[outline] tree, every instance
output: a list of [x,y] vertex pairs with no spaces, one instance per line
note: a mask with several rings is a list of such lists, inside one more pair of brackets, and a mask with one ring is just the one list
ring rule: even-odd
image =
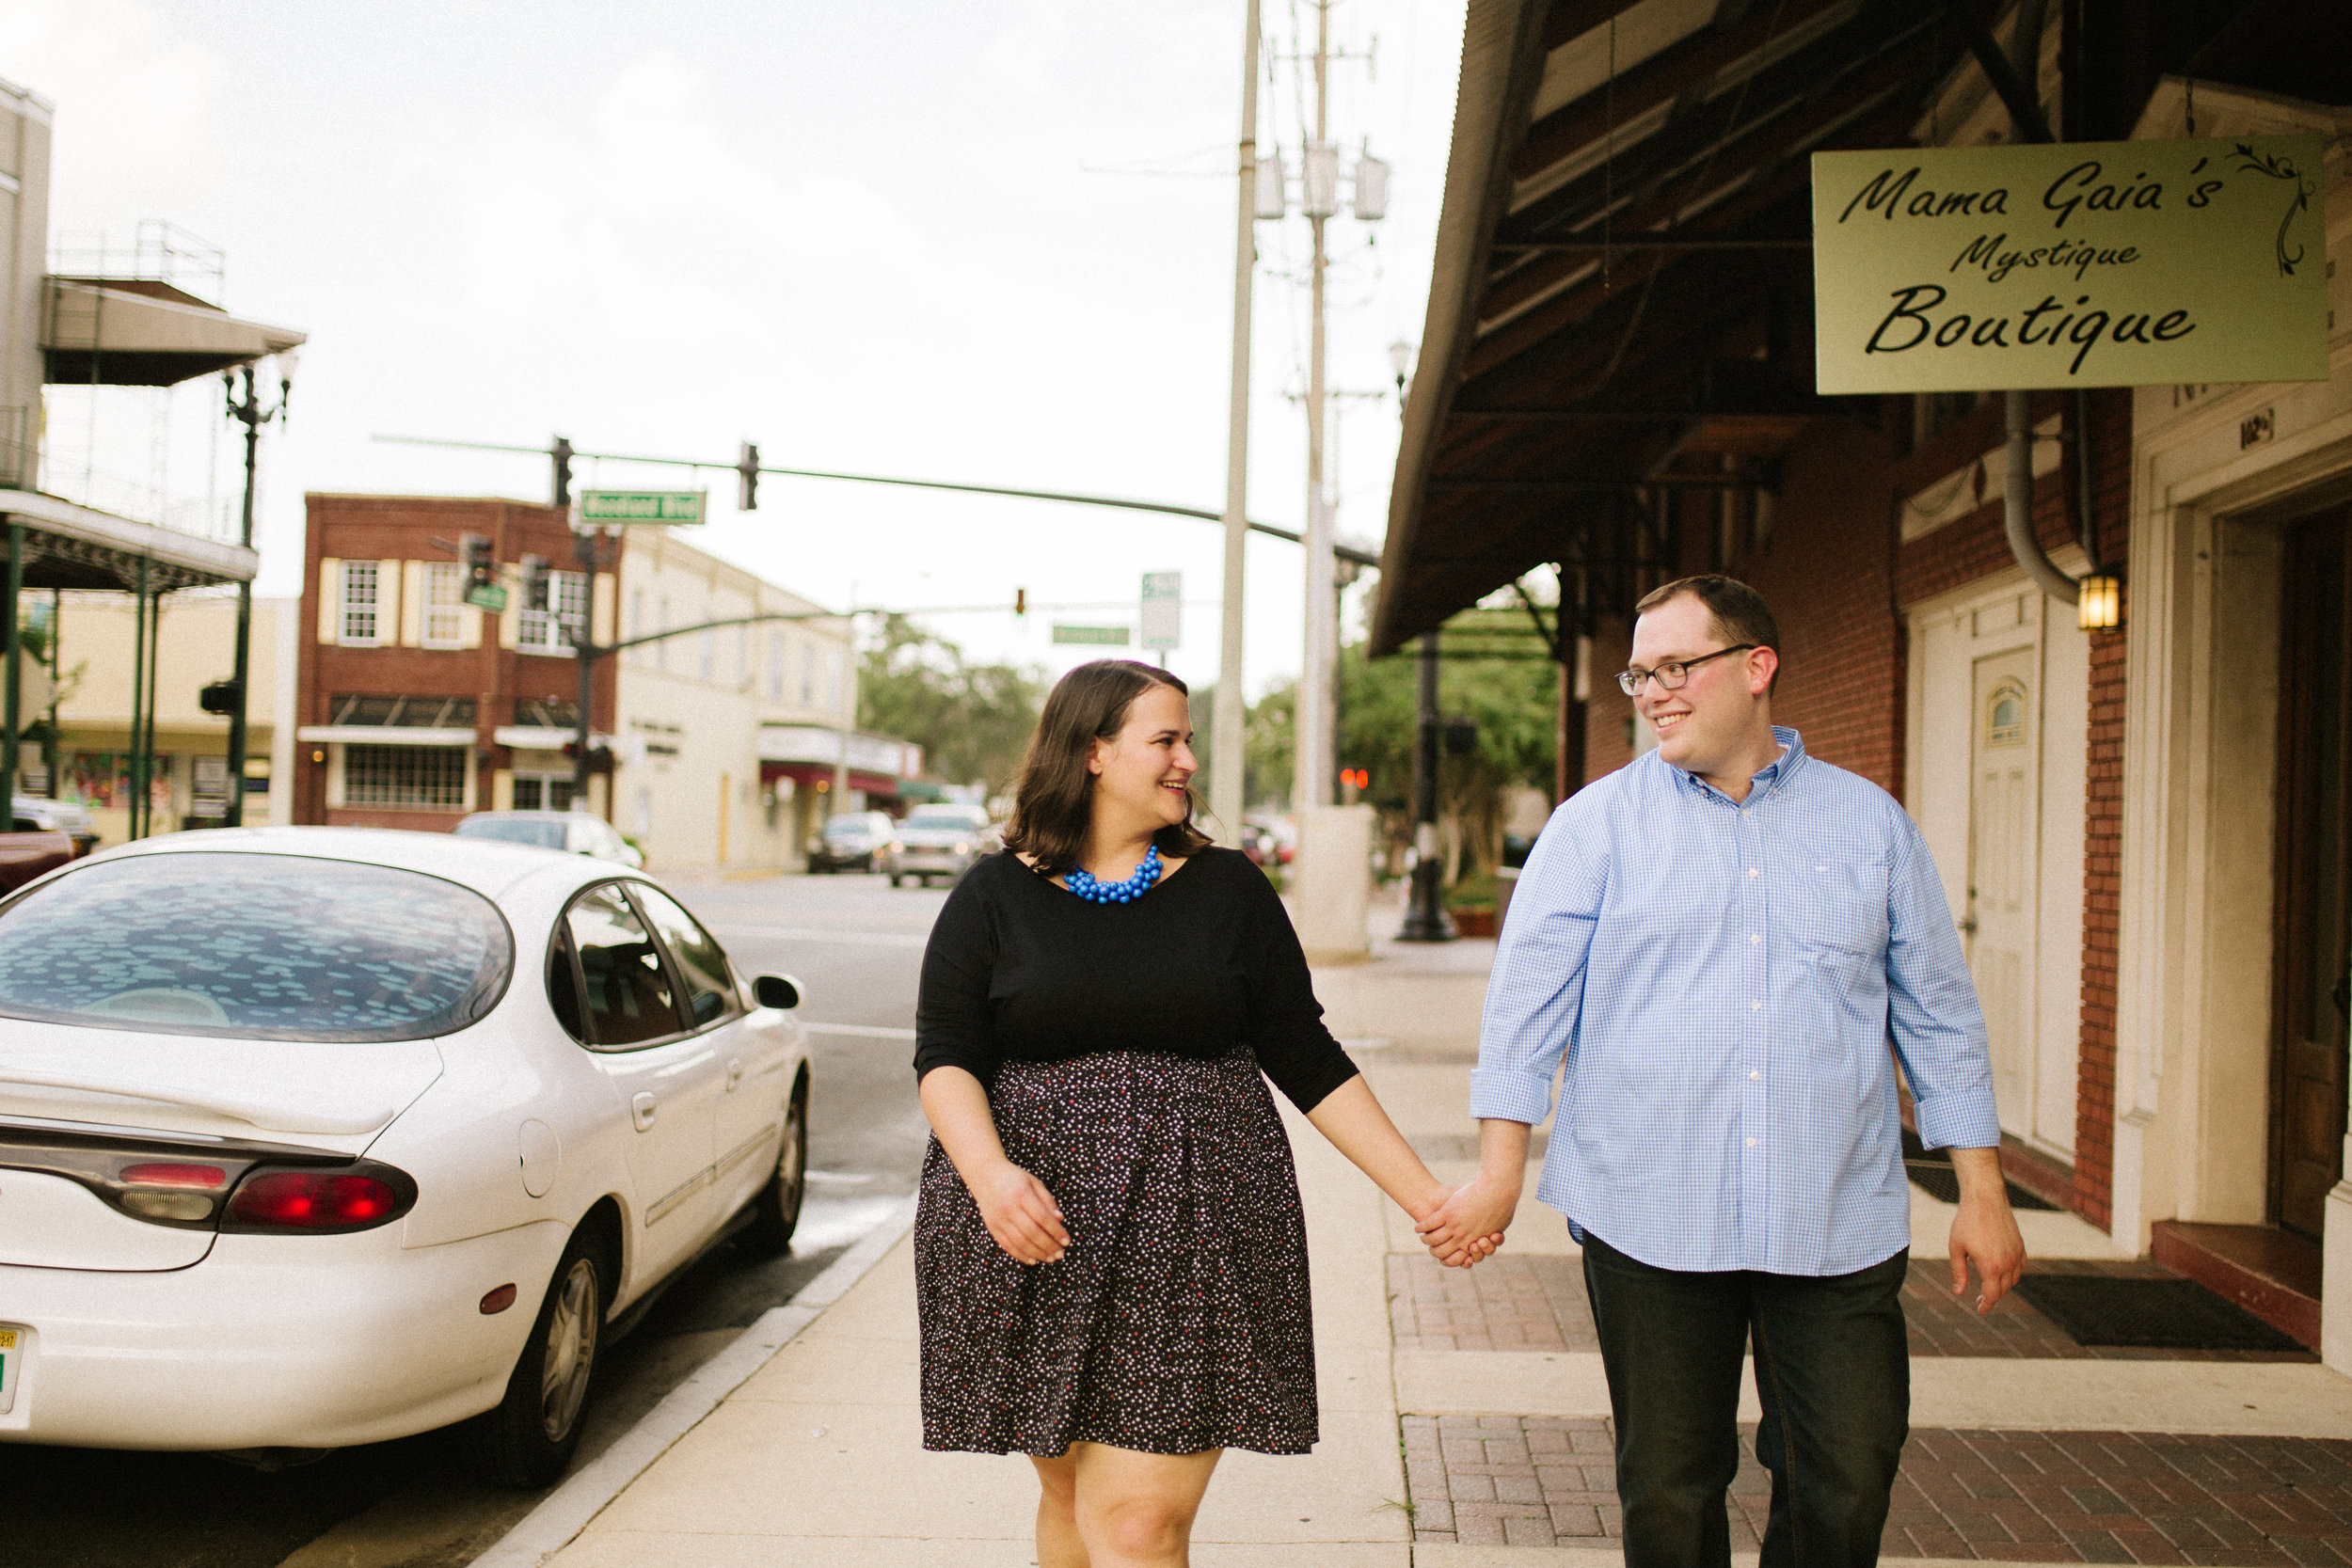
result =
[[985,781],[992,796],[1009,791],[1041,706],[1047,685],[1042,672],[1000,664],[969,664],[959,646],[900,614],[886,616],[877,638],[862,654],[858,721],[860,726],[923,745],[928,771],[955,783]]

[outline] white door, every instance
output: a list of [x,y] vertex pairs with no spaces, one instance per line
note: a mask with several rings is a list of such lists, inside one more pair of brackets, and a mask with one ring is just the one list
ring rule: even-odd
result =
[[632,1282],[657,1278],[697,1248],[714,1224],[712,1186],[716,1106],[726,1074],[723,1053],[708,1033],[688,1033],[688,1014],[661,949],[615,884],[609,882],[580,895],[565,917],[584,991],[583,1019],[596,1060],[633,1130],[627,1144],[634,1222]]
[[1970,965],[1986,1019],[1997,1101],[2007,1125],[2030,1116],[2035,1085],[2035,1001],[2040,722],[2037,650],[2029,646],[1976,659],[1967,914],[1963,922]]

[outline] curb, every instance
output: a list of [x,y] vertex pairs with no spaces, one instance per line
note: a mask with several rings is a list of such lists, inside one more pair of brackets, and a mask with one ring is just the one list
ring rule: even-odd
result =
[[609,1504],[673,1446],[843,1295],[908,1232],[914,1222],[917,1199],[910,1196],[897,1211],[806,1285],[786,1305],[771,1308],[724,1349],[706,1362],[594,1461],[575,1472],[473,1562],[473,1568],[535,1568],[570,1543]]

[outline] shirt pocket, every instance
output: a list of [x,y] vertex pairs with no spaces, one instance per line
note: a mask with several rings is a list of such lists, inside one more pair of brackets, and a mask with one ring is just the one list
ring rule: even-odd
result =
[[1844,971],[1855,960],[1882,961],[1888,946],[1888,868],[1883,863],[1806,859],[1798,868],[1804,895],[1793,913],[1796,946]]

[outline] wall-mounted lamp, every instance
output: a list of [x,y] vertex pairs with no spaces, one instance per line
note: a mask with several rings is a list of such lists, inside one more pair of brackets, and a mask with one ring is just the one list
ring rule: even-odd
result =
[[2077,600],[2078,626],[2085,631],[2113,630],[2121,625],[2121,581],[2116,576],[2094,574],[2079,579]]

